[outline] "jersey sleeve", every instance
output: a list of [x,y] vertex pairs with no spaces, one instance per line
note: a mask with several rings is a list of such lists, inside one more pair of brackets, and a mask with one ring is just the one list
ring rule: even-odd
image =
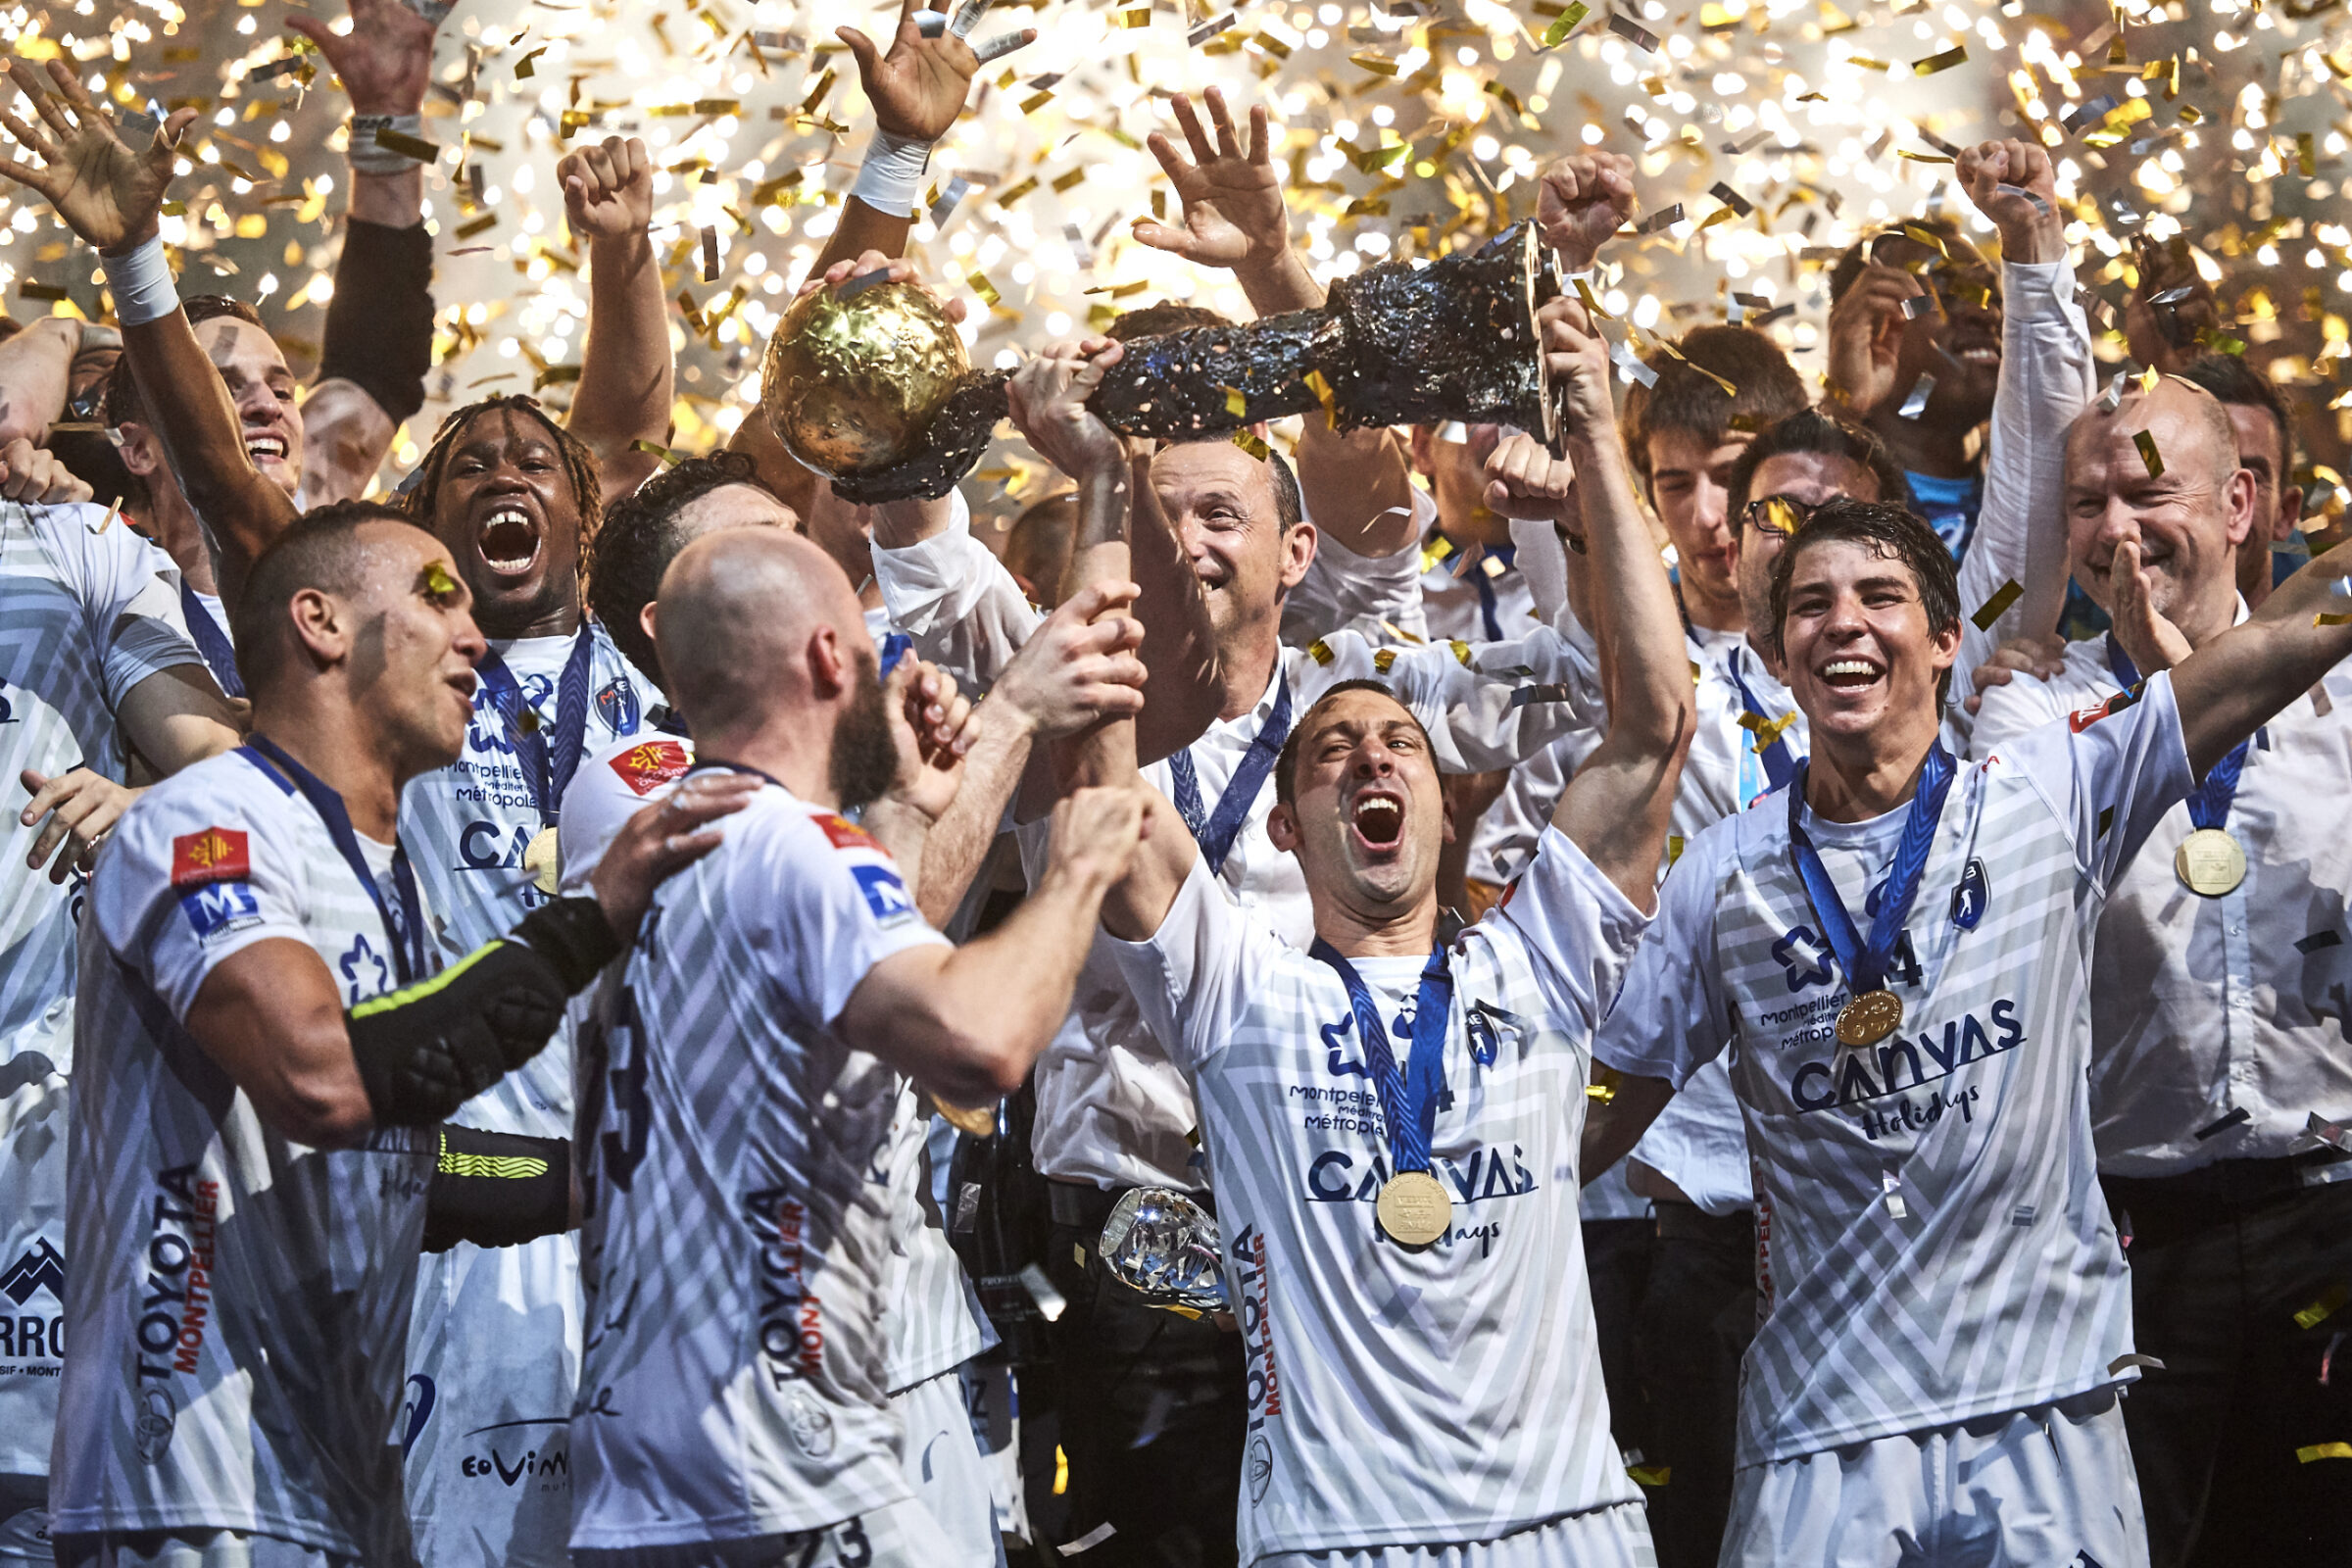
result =
[[565,895],[580,894],[620,829],[637,810],[669,795],[693,764],[691,742],[667,735],[647,735],[635,739],[624,748],[597,756],[581,766],[564,793],[559,830],[560,891]]
[[1310,651],[1336,679],[1360,677],[1384,680],[1429,730],[1443,771],[1481,772],[1513,766],[1565,735],[1605,726],[1595,666],[1583,649],[1551,627],[1542,626],[1521,638],[1479,644],[1444,642],[1403,649],[1374,649],[1353,631],[1322,639]]
[[91,906],[108,952],[150,984],[177,1020],[185,1017],[209,973],[233,955],[264,940],[282,938],[313,945],[303,917],[307,883],[296,843],[281,824],[289,804],[269,785],[270,796],[220,787],[221,769],[251,768],[241,758],[226,758],[208,767],[204,777],[150,791],[128,809],[100,855]]
[[796,808],[768,812],[748,827],[756,842],[736,861],[729,892],[737,909],[761,912],[749,918],[750,940],[761,949],[767,973],[802,1016],[829,1028],[868,973],[887,957],[915,947],[948,945],[945,938],[923,920],[891,857],[860,828],[835,813]]
[[2009,741],[1993,754],[1986,766],[2017,765],[2071,833],[2080,869],[2103,890],[2109,887],[2173,805],[2184,798],[2195,785],[2169,672],[2159,672],[2141,686]]
[[1244,1012],[1250,978],[1279,961],[1286,946],[1260,920],[1232,902],[1199,856],[1193,858],[1189,874],[1156,932],[1141,944],[1103,937],[1130,988],[1149,1030],[1172,1060],[1195,1071],[1221,1050]]
[[[1427,625],[1421,600],[1421,551],[1416,543],[1389,557],[1360,556],[1326,533],[1318,533],[1316,553],[1300,582],[1285,598],[1281,629],[1284,640],[1298,646],[1342,628],[1352,628],[1375,640],[1426,637]],[[1435,501],[1418,486],[1412,488],[1411,536],[1418,541],[1438,519]]]
[[1566,1018],[1592,1028],[1615,997],[1627,963],[1651,922],[1565,833],[1548,825],[1542,833],[1535,858],[1501,903],[1498,917],[1524,938],[1550,1003]]
[[964,502],[956,491],[954,517],[938,534],[903,549],[875,549],[872,553],[874,575],[893,624],[909,637],[918,656],[950,671],[967,693],[987,689],[1043,618],[994,553],[971,535]]
[[1593,1037],[1593,1059],[1625,1073],[1667,1079],[1679,1089],[1698,1067],[1720,1054],[1734,1035],[1731,1014],[1720,985],[1714,926],[1722,877],[1719,848],[1732,830],[1729,822],[1696,837],[1660,887],[1660,910],[1627,965],[1613,1004]]
[[40,524],[54,556],[71,562],[94,647],[102,650],[102,679],[109,709],[118,709],[126,694],[151,675],[182,664],[204,665],[185,621],[170,559],[106,509],[87,505],[39,508]]

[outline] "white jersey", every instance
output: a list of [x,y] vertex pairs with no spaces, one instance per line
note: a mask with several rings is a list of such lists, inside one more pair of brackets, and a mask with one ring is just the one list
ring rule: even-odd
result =
[[[0,501],[0,779],[12,791],[26,768],[54,777],[80,763],[118,782],[125,777],[126,749],[115,726],[114,712],[130,690],[161,669],[203,662],[188,635],[174,582],[158,573],[170,562],[106,509],[79,505],[32,507]],[[74,988],[74,923],[86,890],[80,872],[61,887],[24,863],[40,828],[21,826],[11,808],[0,836],[0,1061],[35,1050],[70,1071],[71,1003]]]
[[934,1191],[933,1128],[947,1125],[919,1112],[917,1092],[909,1081],[902,1086],[889,1133],[892,1274],[886,1288],[888,1358],[885,1388],[894,1396],[958,1366],[998,1342],[958,1258],[946,1238],[946,1219]]
[[587,753],[563,799],[559,832],[561,890],[565,895],[585,895],[589,877],[623,826],[638,810],[666,797],[693,766],[695,754],[692,738],[679,726],[617,737]]
[[[1428,728],[1442,768],[1456,773],[1509,765],[1590,717],[1571,701],[1512,702],[1522,686],[1563,681],[1575,652],[1546,627],[1515,643],[1383,648],[1352,631],[1332,634],[1301,650],[1285,646],[1262,697],[1249,713],[1213,723],[1190,748],[1204,813],[1214,814],[1251,752],[1273,749],[1275,717],[1288,694],[1289,721],[1296,722],[1322,693],[1345,679],[1383,680]],[[1190,1089],[1147,1029],[1104,943],[1098,941],[1081,972],[1071,1015],[1036,1066],[1036,1165],[1046,1176],[1109,1188],[1147,1183],[1199,1191],[1206,1185],[1190,1139],[1196,1121]],[[1312,940],[1311,910],[1296,858],[1273,847],[1265,826],[1276,791],[1269,767],[1244,809],[1217,880],[1242,904],[1260,910],[1277,934],[1301,949]],[[1050,821],[1042,818],[1019,830],[1023,858],[1033,886],[1043,870]],[[1163,760],[1143,769],[1146,781],[1175,800],[1172,763]]]
[[[430,1130],[379,1129],[360,1152],[302,1147],[265,1125],[247,1097],[181,1027],[207,976],[232,956],[264,940],[301,941],[318,955],[347,1006],[394,987],[393,932],[310,802],[242,750],[201,762],[153,788],[123,816],[101,855],[81,945],[84,984],[76,1022],[82,1086],[75,1098],[71,1153],[69,1342],[51,1489],[54,1533],[228,1529],[290,1541],[377,1564],[412,1561],[397,1448],[387,1445],[401,1407],[404,1352],[435,1144]],[[375,847],[368,869],[380,885],[389,880],[389,847]],[[426,939],[426,970],[447,956]]]
[[580,1054],[578,1159],[589,1329],[570,1446],[579,1486],[572,1546],[611,1549],[762,1537],[822,1527],[909,1497],[899,1463],[900,1427],[886,1405],[885,1290],[892,1270],[888,1141],[901,1085],[885,1064],[839,1042],[830,1027],[873,965],[906,949],[945,941],[922,921],[887,854],[847,820],[770,786],[727,823],[721,847],[661,886],[618,981],[609,982]]
[[[566,1422],[576,1389],[581,1332],[577,1242],[569,1234],[542,1237],[516,1248],[481,1249],[465,1242],[422,1260],[411,1339],[409,1395],[400,1429],[419,1554],[429,1561],[476,1560],[509,1568],[564,1568],[572,1496]],[[420,878],[461,952],[506,934],[545,900],[523,858],[551,818],[538,805],[518,738],[499,707],[492,679],[483,678],[459,761],[408,784],[402,812]],[[453,1121],[494,1131],[563,1139],[571,1133],[571,1031],[568,1020],[536,1057],[462,1106]],[[644,683],[600,627],[589,621],[580,773],[591,756],[639,728]],[[576,642],[566,635],[492,644],[550,744],[562,719],[562,684]]]
[[[1454,992],[1430,1163],[1455,1200],[1450,1233],[1426,1250],[1392,1244],[1375,1223],[1374,1197],[1390,1170],[1389,1139],[1345,985],[1335,969],[1280,938],[1254,913],[1236,907],[1199,860],[1153,938],[1113,947],[1155,1034],[1193,1079],[1217,1198],[1226,1278],[1250,1369],[1240,1558],[1382,1544],[1478,1542],[1637,1495],[1610,1438],[1576,1201],[1590,1032],[1647,920],[1556,830],[1507,906],[1460,935],[1449,957]],[[1352,960],[1387,1019],[1413,1008],[1426,956]],[[1400,1069],[1409,1058],[1410,1024],[1393,1024]]]
[[[1666,880],[1660,921],[1635,961],[1596,1053],[1609,1066],[1681,1082],[1727,1047],[1753,1160],[1758,1209],[1759,1285],[1768,1314],[1744,1362],[1739,1455],[1748,1465],[2060,1400],[2114,1380],[2113,1363],[2132,1350],[2130,1280],[2093,1166],[2087,1087],[2092,939],[2109,887],[2190,778],[2169,678],[2157,677],[2137,704],[2034,730],[1953,778],[1887,982],[1906,1013],[1897,1033],[1870,1050],[1838,1050],[1834,1022],[1849,993],[1791,858],[1785,794],[1700,834]],[[1858,912],[1890,864],[1908,808],[1857,825],[1803,818],[1847,909]]]

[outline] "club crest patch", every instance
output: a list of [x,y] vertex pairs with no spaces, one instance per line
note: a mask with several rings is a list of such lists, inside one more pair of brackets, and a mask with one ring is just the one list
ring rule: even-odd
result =
[[212,826],[193,834],[176,836],[172,841],[172,886],[184,889],[216,883],[246,880],[251,875],[247,832]]
[[691,768],[692,760],[684,746],[675,740],[663,738],[648,741],[632,747],[612,758],[609,765],[634,793],[641,797],[649,796],[679,779]]

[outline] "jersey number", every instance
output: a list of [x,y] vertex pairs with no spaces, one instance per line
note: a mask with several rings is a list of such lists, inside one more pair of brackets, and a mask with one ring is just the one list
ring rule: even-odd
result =
[[650,1117],[646,1068],[640,1049],[641,1017],[632,988],[624,985],[618,990],[612,1023],[606,1036],[611,1128],[599,1140],[601,1162],[609,1179],[618,1191],[629,1192],[634,1173],[645,1155]]

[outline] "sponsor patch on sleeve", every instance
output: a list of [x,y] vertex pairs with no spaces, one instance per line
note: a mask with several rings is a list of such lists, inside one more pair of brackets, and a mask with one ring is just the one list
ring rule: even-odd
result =
[[2135,704],[2143,693],[2141,686],[2134,686],[2118,693],[2103,704],[2075,711],[2069,717],[2071,731],[2079,734],[2097,721],[2125,710]]
[[845,850],[858,849],[885,853],[877,842],[861,828],[836,813],[816,812],[811,814],[811,818],[834,847]]
[[249,882],[241,881],[207,882],[180,894],[180,906],[200,943],[207,943],[262,922],[257,899]]
[[682,745],[675,740],[663,738],[648,741],[629,748],[611,759],[610,766],[637,796],[646,797],[682,777],[691,767],[692,760]]
[[182,889],[225,882],[244,882],[251,873],[247,832],[212,826],[193,834],[177,836],[172,841],[172,886]]
[[919,915],[900,876],[887,865],[860,864],[849,867],[879,926],[890,928],[917,919]]

